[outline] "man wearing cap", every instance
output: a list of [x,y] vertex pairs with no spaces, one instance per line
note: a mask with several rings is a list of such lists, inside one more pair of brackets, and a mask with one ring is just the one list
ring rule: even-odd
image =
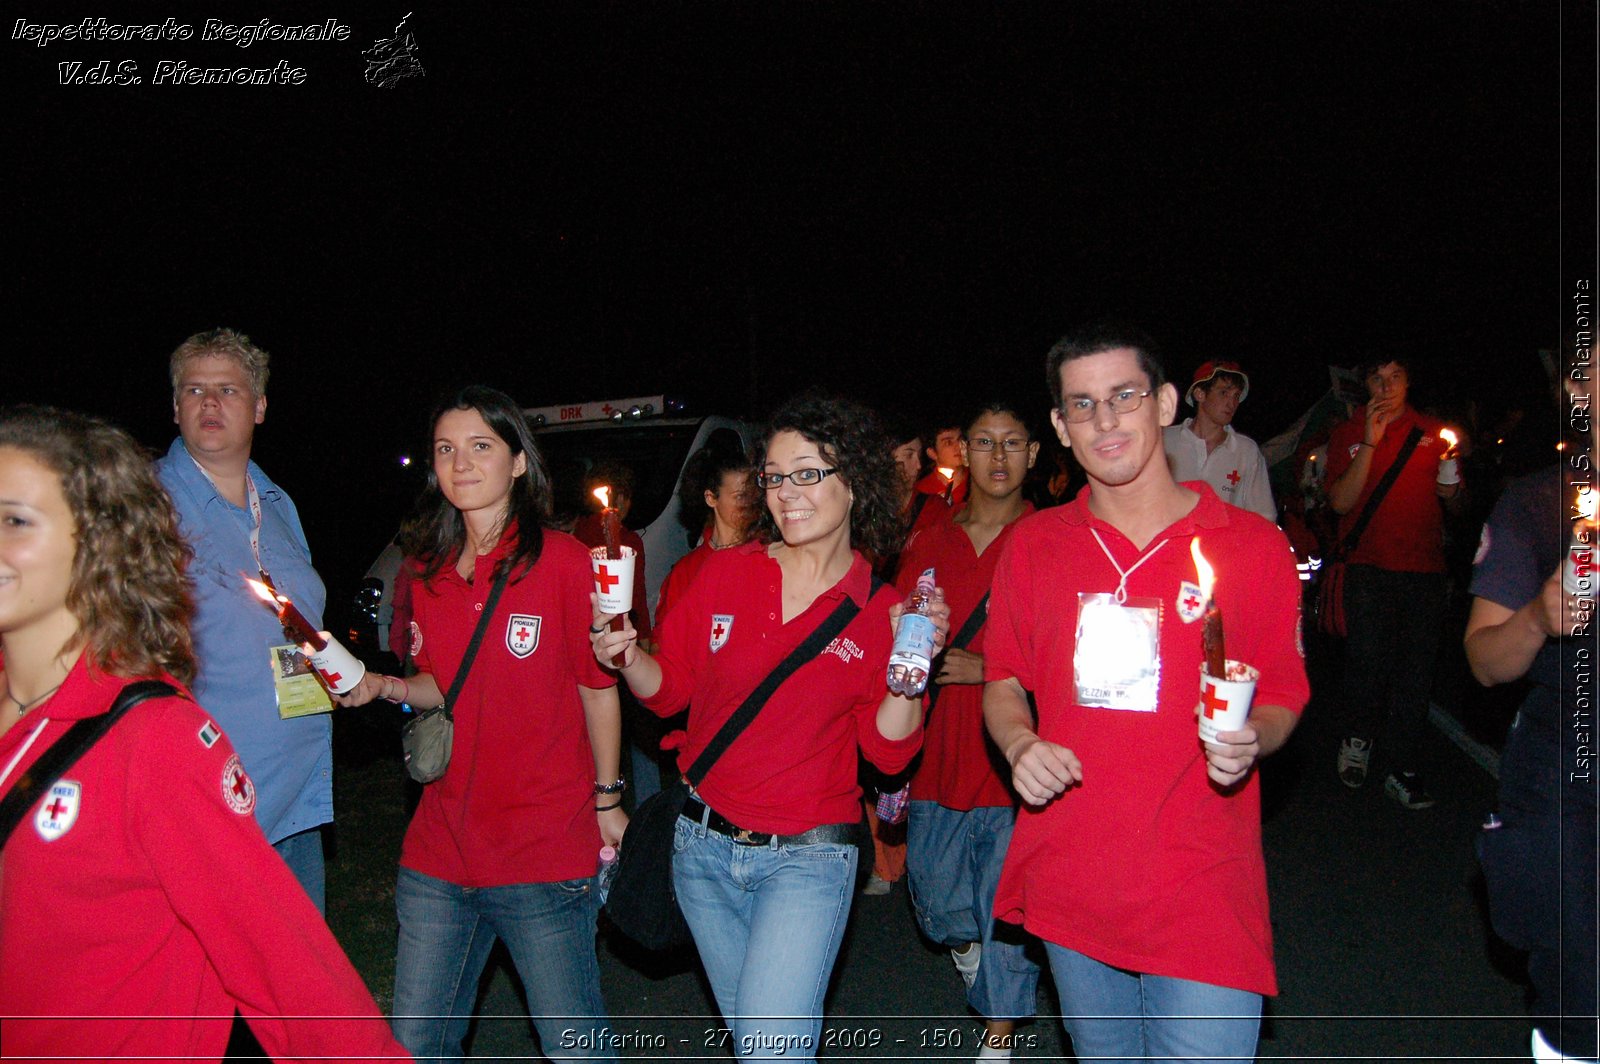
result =
[[1176,482],[1204,481],[1210,485],[1222,500],[1275,521],[1278,513],[1271,493],[1266,463],[1255,441],[1232,430],[1231,423],[1239,405],[1248,394],[1249,380],[1237,362],[1212,360],[1201,364],[1184,398],[1196,411],[1195,416],[1164,429],[1164,445]]

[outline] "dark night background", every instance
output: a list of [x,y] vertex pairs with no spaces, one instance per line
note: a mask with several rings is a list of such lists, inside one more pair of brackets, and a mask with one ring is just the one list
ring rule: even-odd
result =
[[[1503,402],[1541,387],[1536,349],[1559,350],[1571,269],[1593,262],[1593,3],[624,3],[416,6],[410,20],[426,75],[381,90],[364,81],[361,51],[390,33],[411,6],[281,3],[10,4],[8,21],[187,21],[198,30],[189,42],[4,42],[10,154],[4,173],[6,401],[44,401],[108,415],[163,450],[173,433],[165,357],[187,334],[222,323],[244,330],[274,355],[268,421],[257,434],[257,458],[299,501],[312,547],[330,584],[348,583],[389,535],[411,489],[394,458],[414,443],[433,397],[447,384],[481,379],[534,404],[667,391],[698,409],[753,413],[813,383],[920,409],[1008,388],[1045,407],[1041,355],[1067,324],[1103,312],[1135,317],[1164,342],[1180,376],[1206,357],[1240,358],[1253,379],[1238,425],[1261,440],[1282,429],[1327,386],[1325,368],[1398,344],[1421,354],[1420,400]],[[204,19],[265,19],[292,25],[336,18],[353,28],[349,42],[232,44],[199,40]],[[304,66],[302,86],[153,86],[159,59],[204,66]],[[58,86],[57,62],[135,59],[144,85]]]

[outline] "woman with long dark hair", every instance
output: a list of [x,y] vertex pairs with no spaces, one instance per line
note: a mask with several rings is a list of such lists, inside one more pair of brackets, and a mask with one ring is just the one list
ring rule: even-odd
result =
[[[591,629],[596,657],[605,663],[623,654],[621,674],[647,707],[664,716],[690,706],[688,730],[678,763],[685,772],[767,675],[844,607],[845,627],[773,692],[751,722],[697,783],[677,823],[673,863],[674,889],[739,1055],[810,1059],[817,1051],[824,997],[854,894],[861,792],[857,782],[857,750],[887,772],[904,768],[921,744],[921,700],[887,693],[885,675],[898,608],[893,590],[874,583],[866,554],[887,555],[900,546],[899,481],[887,442],[872,411],[847,401],[810,397],[791,402],[773,417],[755,473],[766,500],[755,539],[711,556],[658,629],[659,653],[641,652],[631,625],[613,634],[600,613]],[[934,616],[941,641],[949,612],[941,605]]]
[[[0,915],[0,1041],[11,1058],[221,1060],[237,1009],[273,1058],[409,1059],[392,1038],[376,1005],[296,878],[273,850],[253,817],[255,788],[225,734],[182,691],[195,672],[186,571],[189,558],[170,502],[141,449],[124,432],[98,420],[47,408],[18,407],[0,411],[0,793],[16,799],[37,789],[3,844]],[[134,704],[58,775],[42,767],[77,743],[78,725],[106,716],[131,684],[160,679],[177,691]]]
[[[601,846],[619,843],[626,825],[619,772],[620,713],[615,681],[595,663],[585,638],[593,584],[588,553],[574,538],[549,528],[551,484],[522,412],[508,395],[473,385],[445,400],[431,416],[432,464],[416,515],[401,532],[400,545],[417,570],[410,639],[418,674],[405,679],[369,674],[345,705],[381,697],[425,709],[442,704],[484,611],[491,611],[485,632],[455,703],[453,751],[446,774],[426,786],[404,841],[396,897],[400,926],[394,1010],[396,1035],[421,1060],[460,1056],[477,994],[479,977],[497,938],[505,941],[524,984],[530,1012],[546,1055],[611,1057],[611,1048],[595,950],[594,878]],[[496,605],[487,601],[501,577],[506,583]]]

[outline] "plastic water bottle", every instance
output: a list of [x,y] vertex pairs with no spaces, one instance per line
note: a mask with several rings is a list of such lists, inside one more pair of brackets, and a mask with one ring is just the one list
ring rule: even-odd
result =
[[604,845],[599,852],[599,864],[596,880],[596,888],[599,904],[604,905],[608,897],[611,886],[617,872],[619,864],[618,854],[616,848],[610,845]]
[[905,601],[903,612],[899,620],[887,672],[887,682],[890,692],[908,697],[920,695],[926,687],[935,644],[935,626],[927,614],[933,605],[935,597],[935,569],[930,567],[921,573],[914,588]]

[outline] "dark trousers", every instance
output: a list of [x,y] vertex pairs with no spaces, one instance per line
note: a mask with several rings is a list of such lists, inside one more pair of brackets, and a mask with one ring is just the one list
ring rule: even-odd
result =
[[1394,771],[1415,770],[1426,719],[1436,655],[1444,621],[1446,582],[1445,574],[1397,572],[1366,565],[1351,565],[1347,570],[1344,593],[1347,631],[1339,713],[1340,734],[1377,741],[1377,752]]

